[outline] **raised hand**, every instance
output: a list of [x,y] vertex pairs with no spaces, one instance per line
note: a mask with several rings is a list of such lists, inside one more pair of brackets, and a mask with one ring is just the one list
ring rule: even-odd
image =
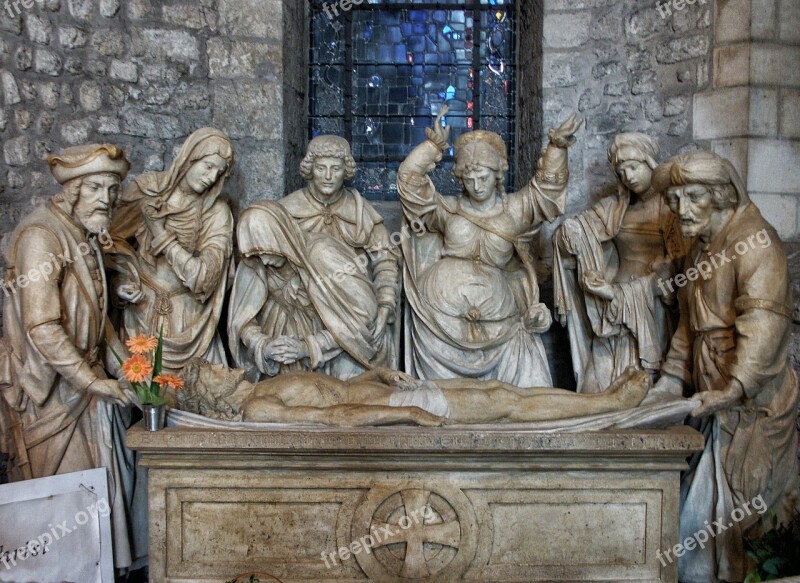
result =
[[442,127],[442,120],[449,112],[449,107],[445,104],[441,109],[434,123],[432,128],[426,128],[426,135],[428,139],[436,145],[439,149],[443,151],[449,148],[451,130],[451,126]]
[[557,128],[551,129],[549,133],[550,142],[554,145],[563,148],[567,148],[573,145],[576,141],[574,134],[580,129],[584,122],[583,117],[579,117],[574,113]]

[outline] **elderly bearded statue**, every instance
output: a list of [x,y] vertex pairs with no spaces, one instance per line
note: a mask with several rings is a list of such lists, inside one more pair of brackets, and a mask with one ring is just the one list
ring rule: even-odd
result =
[[777,235],[750,200],[740,177],[730,163],[714,154],[700,151],[672,158],[655,170],[654,187],[665,194],[685,238],[696,238],[687,258],[687,270],[665,284],[670,287],[678,286],[681,318],[655,390],[680,394],[686,384],[702,404],[693,413],[698,428],[706,437],[706,449],[693,459],[682,483],[681,540],[715,522],[729,526],[718,530],[715,540],[704,548],[689,549],[679,560],[680,581],[692,583],[719,581],[742,582],[747,572],[742,538],[759,534],[759,515],[749,514],[739,522],[733,513],[759,497],[783,519],[791,515],[797,494],[796,426],[798,395],[797,377],[788,362],[791,301],[786,253]]
[[101,244],[111,244],[107,231],[120,186],[130,167],[122,151],[113,145],[88,145],[68,149],[49,160],[52,173],[64,189],[48,204],[38,208],[21,222],[14,233],[7,255],[4,313],[4,333],[0,355],[0,427],[10,456],[10,479],[14,480],[37,478],[106,466],[110,474],[116,565],[120,569],[130,564],[125,509],[122,498],[120,459],[122,443],[115,439],[115,427],[121,427],[120,411],[113,405],[129,404],[129,397],[116,380],[107,379],[101,360],[101,344],[114,336],[105,316],[108,300]]

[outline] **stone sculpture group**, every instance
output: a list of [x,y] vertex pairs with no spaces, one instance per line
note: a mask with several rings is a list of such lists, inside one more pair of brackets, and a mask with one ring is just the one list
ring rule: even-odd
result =
[[[659,162],[659,147],[650,136],[622,133],[612,140],[608,156],[619,184],[618,192],[561,225],[553,239],[556,316],[568,327],[578,394],[553,388],[541,335],[553,324],[550,309],[541,301],[532,248],[541,224],[564,215],[569,178],[568,149],[583,121],[573,116],[551,131],[535,175],[520,192],[505,193],[508,153],[500,135],[485,131],[466,133],[455,144],[455,177],[464,190],[459,197],[441,196],[429,175],[450,145],[444,107],[426,137],[401,164],[396,181],[405,221],[416,226],[397,248],[380,215],[348,182],[357,170],[348,142],[336,136],[313,139],[299,170],[308,185],[278,201],[259,201],[235,219],[220,194],[235,165],[233,142],[221,131],[205,128],[192,133],[167,171],[140,175],[121,188],[131,166],[114,145],[89,145],[68,149],[48,161],[62,192],[20,222],[7,253],[6,282],[25,282],[5,300],[0,363],[0,450],[9,453],[12,479],[27,479],[104,466],[113,485],[116,566],[131,564],[126,512],[131,494],[125,471],[132,461],[120,438],[131,423],[132,394],[108,348],[123,354],[126,338],[163,334],[164,372],[184,373],[187,388],[176,403],[192,412],[225,420],[340,425],[441,424],[548,421],[631,409],[643,403],[695,402],[691,423],[707,437],[706,447],[684,479],[681,530],[688,535],[759,495],[783,518],[791,514],[797,493],[796,427],[798,383],[787,357],[792,306],[786,255],[778,237],[751,200],[730,162],[703,150]],[[680,565],[682,581],[743,581],[746,570],[742,539],[760,528],[754,519],[731,528],[710,547],[687,552]],[[226,320],[227,351],[219,330]]]

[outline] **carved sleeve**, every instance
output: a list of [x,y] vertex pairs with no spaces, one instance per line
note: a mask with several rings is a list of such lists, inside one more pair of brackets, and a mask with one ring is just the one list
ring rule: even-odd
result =
[[372,261],[373,280],[379,305],[387,306],[394,311],[396,304],[396,291],[399,280],[399,259],[397,250],[391,245],[389,234],[384,224],[380,223],[374,226],[369,242],[368,247]]
[[435,166],[437,161],[441,156],[441,150],[432,142],[427,140],[415,148],[401,165],[398,174],[397,183],[400,200],[406,217],[409,221],[421,220],[430,231],[439,232],[443,230],[446,219],[446,214],[442,208],[441,195],[437,192],[433,183],[427,175]]
[[567,188],[569,178],[568,161],[568,150],[549,143],[539,161],[537,172],[522,192],[530,206],[529,216],[524,217],[527,221],[536,224],[546,221],[551,221],[565,213]]
[[790,321],[791,313],[787,263],[781,243],[773,233],[776,240],[771,246],[762,248],[756,247],[737,257],[734,264],[738,294],[734,306],[737,315],[735,320],[736,338],[735,355],[729,374],[740,381],[748,398],[753,398],[761,391],[763,386],[783,372],[787,361],[787,347],[790,340]]
[[688,386],[693,386],[693,335],[689,326],[690,316],[689,307],[687,299],[687,288],[683,287],[678,293],[680,317],[677,329],[671,340],[671,344],[662,369],[662,373],[681,380]]
[[312,369],[317,369],[333,358],[342,353],[342,349],[338,345],[329,331],[325,330],[308,336],[304,339],[309,350],[309,360]]

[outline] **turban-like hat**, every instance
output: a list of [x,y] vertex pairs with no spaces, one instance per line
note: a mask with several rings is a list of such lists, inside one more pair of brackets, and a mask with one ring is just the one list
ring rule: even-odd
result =
[[737,171],[729,161],[714,153],[701,150],[674,156],[656,168],[653,175],[653,187],[658,192],[665,192],[669,187],[697,184],[709,186],[721,186],[730,185],[734,188],[737,198],[737,202],[734,206],[743,207],[751,203],[744,183]]
[[60,155],[54,155],[47,158],[51,171],[56,180],[62,185],[76,178],[103,173],[119,174],[120,180],[124,180],[130,168],[130,163],[125,157],[123,151],[116,146],[108,144],[91,144],[64,149]]

